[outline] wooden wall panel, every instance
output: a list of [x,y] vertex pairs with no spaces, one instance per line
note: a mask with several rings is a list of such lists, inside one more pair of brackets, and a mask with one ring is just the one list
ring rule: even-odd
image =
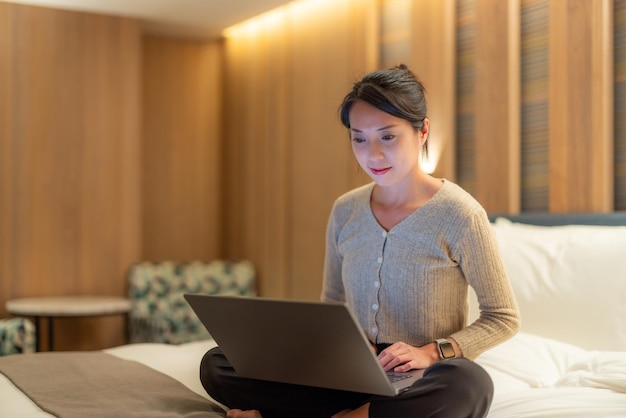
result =
[[549,5],[548,0],[522,0],[521,5],[521,135],[521,211],[548,211],[549,183],[549,164],[548,160],[549,138],[549,52],[548,44],[549,32]]
[[[364,25],[365,5],[348,2],[335,3],[330,14],[328,8],[317,8],[315,2],[310,2],[293,14],[294,32],[292,36],[292,70],[294,74],[307,74],[307,82],[293,85],[291,98],[292,106],[293,137],[298,139],[292,143],[289,197],[292,209],[290,223],[292,256],[290,297],[319,299],[321,291],[326,225],[333,201],[340,195],[354,186],[346,170],[357,166],[346,131],[339,121],[337,110],[344,96],[352,86],[353,82],[368,69],[366,61],[353,61],[350,53],[355,46],[350,41],[354,24],[361,29],[375,30],[375,27]],[[327,30],[319,31],[321,20],[325,22]],[[328,61],[333,63],[332,70],[328,66]],[[299,107],[297,103],[308,103]]]
[[[0,105],[2,168],[0,180],[0,227],[2,237],[0,247],[1,283],[0,310],[4,316],[4,302],[10,298],[47,295],[90,294],[123,296],[126,292],[126,268],[140,257],[139,212],[139,117],[140,25],[136,20],[1,3],[0,8],[3,35],[1,52]],[[123,341],[121,318],[98,318],[96,327],[91,320],[62,321],[57,328],[59,348],[92,348],[116,345]]]
[[626,1],[621,0],[614,3],[613,19],[614,43],[614,97],[615,106],[614,123],[615,147],[614,153],[615,155],[615,199],[615,210],[626,210]]
[[435,165],[434,176],[447,178],[452,181],[456,181],[456,144],[455,137],[456,125],[455,110],[456,106],[455,69],[456,54],[455,43],[456,24],[455,17],[455,0],[442,0],[438,1],[422,0],[413,0],[412,4],[411,47],[411,54],[407,63],[425,84],[429,108],[429,116],[431,123],[431,130],[428,142],[430,162]]
[[14,282],[12,278],[14,269],[12,243],[12,236],[8,228],[12,225],[15,214],[11,207],[14,192],[13,181],[13,160],[12,155],[13,141],[9,139],[13,129],[12,102],[13,96],[12,89],[13,67],[11,58],[12,54],[11,46],[13,42],[12,38],[11,21],[13,6],[6,3],[0,3],[0,317],[5,316],[4,302],[13,292]]
[[550,0],[550,170],[550,212],[601,212],[613,210],[613,105],[612,0]]
[[520,208],[520,61],[520,9],[519,0],[477,0],[476,4],[475,89],[475,131],[476,151],[475,160],[476,180],[475,197],[489,212],[516,213]]
[[229,207],[225,237],[229,258],[251,258],[258,267],[261,294],[267,296],[318,299],[321,291],[325,228],[332,202],[342,193],[367,180],[358,172],[345,129],[341,126],[337,113],[340,102],[355,80],[376,66],[377,9],[375,0],[339,3],[328,1],[293,3],[248,26],[243,25],[226,40],[226,136],[227,140],[226,197]]
[[224,201],[229,209],[225,214],[225,226],[224,241],[228,258],[247,258],[253,260],[259,275],[258,289],[262,295],[285,296],[289,285],[288,277],[290,248],[287,243],[287,220],[289,216],[286,193],[290,178],[287,172],[291,139],[288,135],[291,124],[287,97],[291,78],[287,71],[288,52],[286,48],[289,25],[283,10],[270,22],[257,22],[260,26],[257,31],[244,32],[226,40],[225,49],[225,137],[228,145],[225,149]]
[[[224,201],[230,210],[225,213],[225,231],[224,240],[228,258],[246,258],[254,260],[258,270],[273,279],[265,281],[262,274],[259,278],[259,289],[262,293],[275,294],[284,294],[285,235],[280,218],[285,218],[284,183],[288,180],[281,162],[285,152],[286,119],[280,118],[284,113],[284,93],[288,80],[284,76],[285,57],[282,46],[284,42],[280,36],[269,41],[267,32],[260,30],[256,36],[241,35],[243,39],[227,39],[225,51],[225,135],[228,145],[225,149]],[[278,20],[274,30],[280,34],[284,28]],[[275,46],[261,51],[261,47],[269,43]],[[259,245],[264,237],[272,240]],[[268,88],[273,92],[267,95]]]
[[220,241],[222,233],[220,219],[223,206],[221,191],[222,149],[223,139],[221,133],[221,45],[217,42],[198,42],[147,36],[143,42],[143,78],[142,189],[142,226],[143,260],[179,260],[212,259],[221,256]]
[[455,67],[456,77],[456,133],[455,140],[457,152],[456,157],[456,177],[458,184],[471,194],[475,194],[476,186],[476,164],[475,111],[475,100],[476,32],[476,13],[475,0],[456,0],[456,17],[456,63]]
[[429,151],[429,158],[423,161],[425,170],[432,172],[434,176],[456,181],[456,119],[455,115],[456,103],[455,63],[456,59],[455,37],[456,29],[456,0],[444,0],[435,2],[427,0],[383,0],[381,4],[382,23],[380,41],[380,67],[387,68],[403,63],[407,64],[424,84],[427,90],[428,112],[431,123],[428,143]]
[[[459,96],[457,144],[460,184],[471,192],[492,212],[516,212],[520,210],[563,212],[591,212],[613,210],[614,193],[613,188],[615,159],[613,155],[613,65],[613,0],[522,0],[521,5],[525,20],[522,30],[522,77],[520,81],[522,122],[520,149],[509,142],[511,137],[502,131],[499,139],[492,135],[494,128],[501,129],[503,117],[502,95],[510,94],[513,84],[497,93],[495,88],[503,79],[497,75],[504,67],[502,62],[486,60],[480,54],[503,40],[502,25],[505,20],[487,16],[497,11],[482,0],[458,0],[459,61],[462,65],[457,66]],[[521,154],[521,170],[510,161],[507,149]],[[518,175],[522,190],[517,184],[509,185]],[[485,116],[481,123],[477,118],[481,110]],[[494,206],[488,193],[500,204]],[[502,8],[508,2],[496,2]],[[520,207],[514,201],[522,199]],[[482,71],[483,83],[479,83]]]

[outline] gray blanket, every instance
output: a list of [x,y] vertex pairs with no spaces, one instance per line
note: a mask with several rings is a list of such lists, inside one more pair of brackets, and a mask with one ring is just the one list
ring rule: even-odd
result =
[[178,381],[138,362],[121,359],[103,352],[47,352],[32,354],[23,354],[0,357],[0,372],[7,376],[16,386],[26,394],[42,409],[58,417],[66,418],[151,417],[149,418],[168,417],[210,418],[226,416],[220,407],[192,391]]

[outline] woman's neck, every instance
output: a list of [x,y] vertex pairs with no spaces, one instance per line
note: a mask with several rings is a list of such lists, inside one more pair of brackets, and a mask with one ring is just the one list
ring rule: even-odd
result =
[[383,186],[375,185],[372,193],[371,204],[381,208],[390,210],[397,209],[416,209],[422,206],[441,188],[442,180],[434,178],[426,173],[417,170],[414,174],[408,177],[402,182],[389,186]]
[[434,178],[422,172],[422,175],[414,177],[409,181],[396,184],[392,186],[384,186],[375,185],[372,192],[370,204],[372,212],[380,225],[388,231],[421,207],[433,197],[442,186],[444,180]]

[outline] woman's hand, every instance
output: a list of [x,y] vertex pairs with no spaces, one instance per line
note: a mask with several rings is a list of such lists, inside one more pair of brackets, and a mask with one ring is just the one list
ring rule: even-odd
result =
[[385,371],[406,372],[412,369],[424,369],[436,362],[439,358],[435,347],[431,343],[422,347],[415,347],[403,342],[396,342],[382,351],[377,357]]

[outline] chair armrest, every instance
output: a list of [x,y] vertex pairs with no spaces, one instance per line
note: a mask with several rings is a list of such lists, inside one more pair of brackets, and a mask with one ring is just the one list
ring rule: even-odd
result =
[[24,353],[31,353],[36,351],[36,331],[33,322],[26,318],[0,319],[0,355],[4,355]]

